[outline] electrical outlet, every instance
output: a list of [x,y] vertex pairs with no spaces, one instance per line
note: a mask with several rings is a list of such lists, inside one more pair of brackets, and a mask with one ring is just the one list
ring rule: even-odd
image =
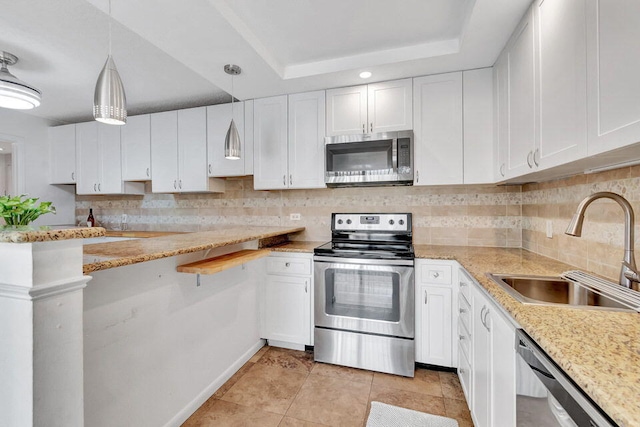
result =
[[301,220],[301,214],[299,213],[291,213],[290,216],[290,220],[294,221],[298,221]]
[[552,220],[547,220],[546,223],[546,237],[548,238],[552,238],[553,236],[553,225]]

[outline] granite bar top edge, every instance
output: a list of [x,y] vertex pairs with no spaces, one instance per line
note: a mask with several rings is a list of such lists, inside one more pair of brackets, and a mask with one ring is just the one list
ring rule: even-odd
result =
[[59,228],[46,226],[38,227],[10,228],[5,226],[0,228],[0,243],[29,243],[55,241],[100,237],[105,235],[105,229],[100,227]]

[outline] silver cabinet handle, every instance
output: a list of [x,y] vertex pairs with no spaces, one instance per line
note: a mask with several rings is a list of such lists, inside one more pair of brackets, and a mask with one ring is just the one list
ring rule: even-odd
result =
[[308,293],[308,283],[305,279],[305,293]]
[[285,265],[285,267],[290,267],[290,263],[288,262],[286,262]]
[[174,180],[174,189],[177,189],[177,180]]
[[290,174],[289,180],[289,184],[292,185],[292,174]]
[[460,281],[459,284],[460,287],[466,287],[468,284],[466,282]]
[[535,164],[537,168],[539,165],[540,155],[540,151],[537,147],[533,154],[533,161]]
[[534,167],[533,166],[532,161],[533,154],[533,151],[530,151],[527,156],[527,163],[530,168]]
[[372,134],[373,132],[373,122],[371,122],[370,125],[370,130]]
[[[480,313],[480,319],[482,324],[484,325],[484,311],[486,310],[486,306],[483,306]],[[486,328],[486,325],[485,326]]]
[[487,308],[484,313],[484,316],[482,322],[486,329],[490,332],[490,329],[487,323],[487,318],[489,314],[489,309]]
[[459,341],[463,341],[465,338],[465,336],[463,335],[459,335]]
[[101,192],[101,185],[102,184],[98,183],[98,192]]
[[98,191],[97,190],[97,185],[95,182],[93,188],[94,188],[94,192]]
[[424,291],[424,304],[426,305],[428,302],[428,294],[426,288]]
[[71,180],[74,181],[75,181],[75,172],[72,172],[71,175]]
[[438,278],[440,276],[439,272],[435,271],[437,272],[433,272],[432,277],[434,278]]
[[366,125],[364,122],[362,125],[363,133],[366,133]]
[[183,181],[179,180],[179,184],[178,185],[181,190],[182,188],[182,182]]
[[211,174],[212,172],[212,167],[210,163],[208,166],[208,173]]
[[504,162],[500,167],[500,172],[501,176],[505,177],[505,166],[506,166]]
[[459,311],[459,313],[463,314],[468,312],[469,311],[463,308],[460,308]]
[[416,170],[416,183],[420,182],[419,181],[419,172],[420,171]]
[[150,177],[150,168],[147,167],[146,170],[146,176],[149,177]]
[[286,175],[287,174],[283,175],[283,185],[286,186]]

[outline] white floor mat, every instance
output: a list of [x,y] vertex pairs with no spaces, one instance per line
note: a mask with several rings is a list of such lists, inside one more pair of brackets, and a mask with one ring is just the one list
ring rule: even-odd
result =
[[366,427],[458,427],[457,421],[453,419],[398,407],[379,402],[372,401],[371,404],[371,410],[367,422]]

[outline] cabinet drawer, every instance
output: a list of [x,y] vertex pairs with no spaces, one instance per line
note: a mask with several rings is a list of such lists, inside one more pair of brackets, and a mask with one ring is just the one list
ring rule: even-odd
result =
[[470,334],[460,322],[458,325],[458,342],[459,350],[464,353],[464,354],[469,360],[471,352],[471,339],[472,339]]
[[444,284],[449,285],[452,281],[452,267],[449,265],[427,264],[420,265],[420,270],[419,275],[421,283],[438,284]]
[[459,323],[462,324],[466,331],[471,331],[471,309],[470,304],[466,300],[461,293],[458,296],[459,318]]
[[468,305],[472,304],[471,303],[471,289],[472,281],[463,269],[460,269],[459,274],[459,289],[460,293],[465,299]]
[[471,407],[472,405],[470,393],[471,388],[471,371],[470,364],[467,357],[460,347],[458,354],[458,374],[459,378],[468,406]]
[[300,258],[270,257],[267,260],[267,274],[302,275],[310,275],[312,270],[311,261],[310,259]]

